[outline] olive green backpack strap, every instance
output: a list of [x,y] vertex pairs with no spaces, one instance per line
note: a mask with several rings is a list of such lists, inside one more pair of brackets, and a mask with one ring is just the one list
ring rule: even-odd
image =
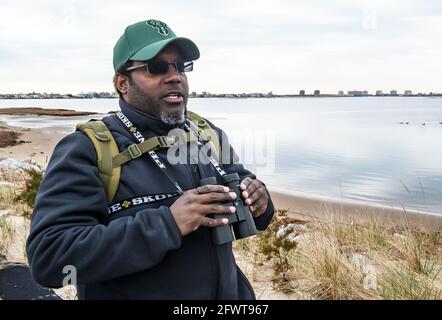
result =
[[99,177],[103,184],[107,195],[108,203],[111,203],[117,191],[121,173],[121,167],[119,166],[113,167],[113,157],[119,154],[119,149],[112,134],[104,122],[100,120],[92,120],[85,123],[77,124],[77,129],[85,133],[91,140],[96,150],[97,158],[97,164],[99,172]]
[[112,160],[113,166],[120,166],[131,160],[135,159],[152,150],[163,148],[168,148],[182,144],[197,141],[197,138],[189,133],[186,133],[180,136],[171,137],[167,136],[155,136],[140,143],[131,145],[124,151],[114,156]]
[[187,110],[187,119],[193,123],[196,128],[198,136],[203,140],[207,140],[211,144],[212,148],[217,154],[218,158],[221,159],[221,150],[219,136],[217,131],[213,129],[205,119],[196,113],[191,111]]

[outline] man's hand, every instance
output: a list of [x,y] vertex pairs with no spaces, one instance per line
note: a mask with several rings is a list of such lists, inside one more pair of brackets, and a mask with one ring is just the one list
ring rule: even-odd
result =
[[229,192],[229,188],[219,185],[206,185],[185,192],[174,202],[170,209],[175,220],[181,232],[182,236],[184,236],[196,230],[201,226],[215,227],[229,223],[227,219],[217,219],[206,217],[209,214],[225,214],[234,213],[236,210],[234,206],[224,205],[223,202],[230,202],[237,198],[235,192]]
[[242,195],[244,199],[245,204],[248,205],[253,216],[256,218],[262,215],[266,211],[268,203],[269,198],[266,189],[262,182],[257,179],[253,179],[249,177],[247,177],[241,181],[240,187],[242,191]]

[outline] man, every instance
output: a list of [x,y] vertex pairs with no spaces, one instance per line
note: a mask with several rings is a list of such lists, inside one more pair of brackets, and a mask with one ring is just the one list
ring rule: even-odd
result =
[[[232,215],[236,208],[231,203],[237,197],[217,179],[217,184],[199,186],[200,179],[218,175],[216,169],[210,161],[193,163],[170,163],[167,149],[159,149],[136,157],[122,166],[117,192],[109,204],[97,167],[97,152],[91,140],[80,130],[61,140],[54,151],[37,196],[27,248],[28,257],[33,278],[45,287],[61,287],[67,274],[66,270],[75,270],[79,299],[255,299],[253,289],[235,262],[231,242],[214,246],[209,229],[227,224],[227,219],[216,218],[216,214]],[[114,85],[120,96],[121,113],[103,118],[121,151],[138,142],[157,136],[167,136],[171,129],[186,129],[188,125],[186,120],[188,93],[187,72],[192,70],[192,61],[199,58],[199,50],[191,40],[177,37],[165,23],[155,20],[147,20],[128,26],[114,47]],[[227,160],[223,154],[222,168],[226,174],[239,173],[243,200],[249,206],[257,228],[263,230],[267,227],[273,215],[274,208],[265,186],[239,163],[233,149],[227,145]],[[220,137],[225,137],[223,132],[211,124]]]

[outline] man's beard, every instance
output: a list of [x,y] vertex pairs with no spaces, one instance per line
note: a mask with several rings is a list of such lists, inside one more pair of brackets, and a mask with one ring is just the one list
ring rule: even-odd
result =
[[161,121],[169,125],[175,126],[181,124],[185,122],[185,120],[184,109],[178,112],[170,113],[164,112],[160,112],[160,113],[159,117]]
[[145,95],[135,83],[131,83],[131,88],[128,92],[128,97],[131,105],[139,110],[150,114],[154,116],[159,118],[162,122],[172,126],[176,126],[185,122],[185,107],[178,112],[167,112],[161,111],[161,108],[158,103],[155,103],[151,97]]

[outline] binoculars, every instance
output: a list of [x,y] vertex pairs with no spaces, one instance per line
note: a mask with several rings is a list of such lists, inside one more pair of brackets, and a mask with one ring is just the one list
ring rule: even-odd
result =
[[[233,173],[222,176],[222,181],[223,185],[229,187],[231,192],[235,192],[237,196],[233,203],[234,207],[236,208],[236,212],[231,214],[213,214],[212,217],[217,218],[225,218],[229,220],[228,224],[211,228],[209,230],[211,234],[212,242],[216,245],[221,245],[235,240],[236,239],[240,239],[256,235],[256,227],[252,215],[248,206],[243,203],[240,187],[240,179],[238,173]],[[200,185],[214,185],[218,184],[216,177],[209,177],[200,180]]]

